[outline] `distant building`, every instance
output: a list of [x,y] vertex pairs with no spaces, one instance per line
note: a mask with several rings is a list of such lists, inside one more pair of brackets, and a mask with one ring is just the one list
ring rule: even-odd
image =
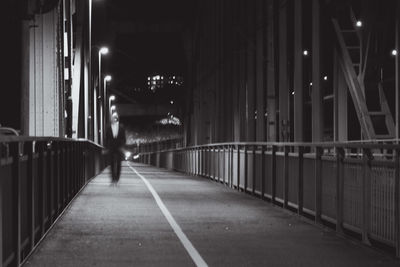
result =
[[183,77],[179,76],[169,76],[155,75],[153,76],[149,76],[148,79],[148,88],[153,92],[168,85],[173,86],[171,85],[180,86],[183,84]]

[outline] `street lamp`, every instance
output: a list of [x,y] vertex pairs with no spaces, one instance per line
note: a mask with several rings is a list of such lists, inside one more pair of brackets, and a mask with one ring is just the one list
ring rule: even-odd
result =
[[[100,47],[98,53],[98,65],[99,69],[98,78],[99,78],[98,83],[98,95],[100,100],[102,96],[104,98],[106,97],[105,96],[101,94],[102,90],[101,86],[102,84],[101,65],[101,56],[109,53],[109,49],[106,47]],[[103,134],[104,130],[103,126],[103,115],[102,117],[104,106],[104,100],[103,101],[100,102],[100,143],[103,144]],[[95,118],[95,129],[97,129],[97,118]],[[97,132],[96,135],[95,140],[97,140]],[[95,99],[95,104],[97,100],[98,99]],[[97,109],[97,107],[94,108]]]
[[112,79],[110,75],[106,75],[104,78],[103,83],[103,99],[100,99],[101,103],[100,114],[100,124],[101,122],[100,129],[100,141],[103,146],[104,141],[104,137],[106,120],[106,116],[104,116],[106,108],[106,97],[107,95],[106,90],[107,82],[111,81],[111,79]]

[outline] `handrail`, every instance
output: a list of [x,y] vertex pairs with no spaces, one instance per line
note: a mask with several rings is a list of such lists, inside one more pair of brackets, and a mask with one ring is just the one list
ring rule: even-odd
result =
[[60,137],[42,136],[38,137],[32,136],[1,136],[0,134],[0,143],[16,142],[20,142],[39,141],[37,142],[44,141],[50,141],[50,142],[54,141],[75,142],[87,142],[96,146],[100,148],[104,147],[90,140],[82,138],[76,139]]
[[[163,151],[193,149],[213,147],[234,146],[266,146],[273,147],[271,146],[282,147],[298,147],[300,146],[305,147],[309,147],[316,148],[314,147],[329,148],[339,148],[343,147],[348,148],[358,148],[381,149],[400,149],[400,139],[380,140],[360,141],[334,142],[228,142],[207,144],[192,146],[185,147],[172,149],[160,150]],[[156,152],[155,150],[151,152]]]

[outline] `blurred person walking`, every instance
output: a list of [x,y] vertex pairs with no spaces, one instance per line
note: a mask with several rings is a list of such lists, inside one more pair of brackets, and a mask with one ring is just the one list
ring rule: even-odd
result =
[[115,112],[111,117],[111,124],[107,127],[106,134],[106,147],[108,150],[109,162],[111,166],[111,171],[112,185],[117,185],[120,177],[121,169],[121,161],[123,158],[123,148],[126,142],[126,136],[124,127],[119,123],[119,117]]

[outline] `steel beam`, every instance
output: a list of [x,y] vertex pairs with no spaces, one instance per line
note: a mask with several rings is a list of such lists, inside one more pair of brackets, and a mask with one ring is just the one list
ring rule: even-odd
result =
[[302,7],[302,1],[294,1],[294,82],[293,86],[294,90],[294,139],[295,142],[300,142],[304,141],[304,128],[303,115],[304,109],[303,105],[304,100],[303,95],[303,37]]
[[321,22],[320,17],[320,7],[319,0],[313,0],[312,5],[312,95],[311,99],[312,103],[312,142],[319,142],[323,141],[323,89],[321,86],[321,57],[320,26]]

